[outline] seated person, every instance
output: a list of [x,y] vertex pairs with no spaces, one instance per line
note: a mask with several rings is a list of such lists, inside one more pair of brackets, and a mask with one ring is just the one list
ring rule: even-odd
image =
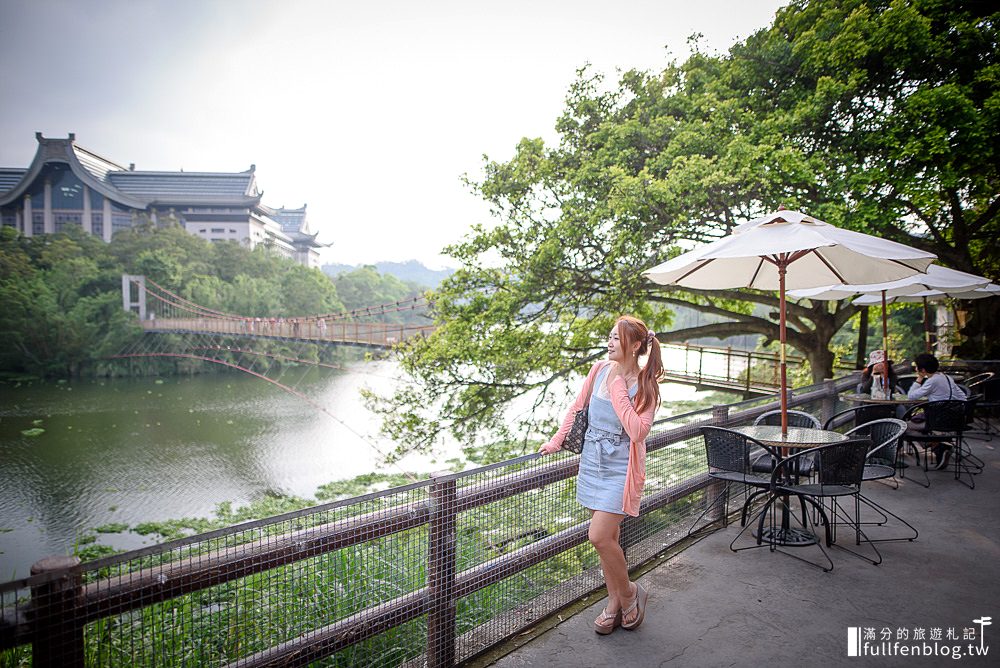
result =
[[[939,361],[931,354],[924,353],[916,356],[914,363],[917,373],[917,377],[906,396],[911,399],[924,399],[928,401],[963,400],[967,399],[967,395],[957,383],[946,374],[939,370]],[[947,466],[950,455],[950,446],[938,443],[930,445],[937,458],[935,469],[941,469]],[[924,422],[911,421],[907,427],[911,430],[926,434],[926,428]]]
[[868,364],[862,374],[860,382],[857,387],[858,394],[871,394],[873,383],[877,378],[880,379],[884,368],[888,369],[889,388],[894,391],[898,382],[898,377],[891,365],[894,363],[890,360],[886,361],[884,350],[874,350],[870,353]]

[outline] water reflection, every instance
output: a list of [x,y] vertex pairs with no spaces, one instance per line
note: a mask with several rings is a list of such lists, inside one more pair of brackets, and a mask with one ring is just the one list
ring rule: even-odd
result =
[[[392,362],[356,362],[343,371],[313,370],[287,381],[329,411],[334,418],[277,387],[247,375],[130,379],[4,386],[0,402],[0,581],[27,575],[31,564],[43,556],[70,553],[84,531],[112,523],[130,524],[179,518],[211,516],[219,503],[232,502],[236,507],[274,493],[313,498],[320,485],[374,471],[428,473],[445,467],[444,461],[462,455],[458,443],[445,441],[438,456],[409,455],[397,467],[382,467],[377,449],[389,453],[395,446],[379,436],[377,423],[358,392],[363,386],[386,394],[398,384],[396,368]],[[127,549],[152,541],[134,534],[101,535],[100,542]],[[692,388],[671,385],[666,400],[696,398]],[[34,438],[21,433],[36,426],[46,430]]]

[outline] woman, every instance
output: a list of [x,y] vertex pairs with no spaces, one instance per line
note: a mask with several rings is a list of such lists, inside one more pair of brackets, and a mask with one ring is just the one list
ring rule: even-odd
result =
[[[645,439],[660,401],[658,382],[662,372],[660,347],[655,335],[642,321],[630,316],[621,316],[610,331],[608,339],[608,360],[596,363],[590,371],[577,398],[570,407],[560,429],[539,451],[548,455],[559,450],[572,425],[575,413],[589,403],[589,423],[584,442],[577,481],[577,500],[592,512],[588,538],[598,553],[608,592],[608,604],[595,621],[595,631],[605,636],[619,626],[632,631],[642,623],[648,594],[641,584],[630,582],[624,553],[619,543],[620,525],[626,515],[637,516],[645,477]],[[646,365],[639,367],[640,356],[648,356]]]
[[874,350],[870,353],[868,364],[862,374],[857,390],[859,394],[871,394],[873,384],[878,381],[877,387],[884,387],[884,382],[882,378],[883,369],[887,369],[888,373],[888,385],[890,397],[895,390],[898,383],[898,378],[893,367],[893,363],[891,360],[887,361],[883,350]]

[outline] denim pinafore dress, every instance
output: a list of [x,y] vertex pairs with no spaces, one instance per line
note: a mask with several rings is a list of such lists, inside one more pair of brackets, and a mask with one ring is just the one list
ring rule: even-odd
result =
[[[606,384],[606,379],[610,365],[606,365],[596,378],[589,405],[588,426],[585,436],[577,480],[577,501],[588,509],[624,515],[623,506],[624,490],[630,450],[630,440],[612,406]],[[628,390],[630,398],[634,398],[638,388],[637,384]]]

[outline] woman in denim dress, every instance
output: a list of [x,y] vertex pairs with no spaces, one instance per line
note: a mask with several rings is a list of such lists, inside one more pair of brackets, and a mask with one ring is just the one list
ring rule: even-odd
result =
[[[608,589],[608,603],[594,624],[595,631],[603,635],[611,633],[619,626],[632,631],[642,623],[648,594],[641,584],[630,582],[625,557],[619,542],[621,523],[626,515],[637,516],[645,475],[645,439],[660,401],[658,383],[662,370],[659,342],[642,321],[629,316],[621,316],[608,336],[608,360],[594,365],[556,435],[539,450],[545,455],[559,450],[572,424],[575,412],[589,405],[588,423],[577,479],[577,500],[592,512],[588,537],[598,553]],[[646,365],[640,367],[639,358],[647,355]]]

